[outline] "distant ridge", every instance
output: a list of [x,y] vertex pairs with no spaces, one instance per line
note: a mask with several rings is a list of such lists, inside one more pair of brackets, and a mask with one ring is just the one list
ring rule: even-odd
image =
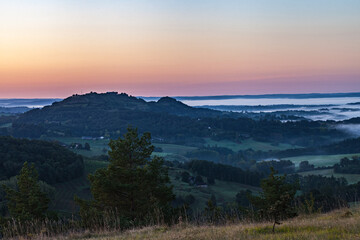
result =
[[[238,99],[248,99],[271,98],[275,98],[282,99],[286,98],[291,99],[321,98],[328,98],[351,97],[360,97],[360,92],[353,92],[351,93],[315,93],[293,94],[273,94],[251,95],[228,95],[190,96],[175,96],[169,98],[175,99],[179,101],[204,100],[215,100]],[[27,107],[31,108],[36,107],[43,107],[51,104],[55,102],[59,102],[63,100],[59,98],[49,98],[43,99],[39,98],[31,99],[22,98],[18,98],[10,99],[12,98],[2,99],[0,97],[0,107]],[[146,101],[157,101],[163,97],[151,97],[137,96],[137,98],[140,98]]]
[[237,117],[244,116],[240,113],[232,113],[203,108],[197,108],[191,107],[175,99],[168,97],[164,97],[155,102],[146,102],[145,100],[123,93],[118,94],[117,92],[99,93],[92,92],[84,95],[74,95],[59,102],[55,102],[40,109],[34,109],[20,115],[17,119],[13,121],[12,127],[13,135],[24,137],[38,137],[42,135],[58,135],[63,136],[67,135],[80,136],[103,136],[109,133],[116,136],[120,130],[124,131],[128,125],[138,126],[140,130],[150,130],[154,133],[158,133],[169,132],[168,129],[173,129],[177,131],[183,126],[191,125],[194,119],[229,116]]
[[37,107],[41,107],[46,105],[50,105],[54,102],[60,101],[63,99],[53,98],[49,98],[43,99],[39,98],[31,99],[20,98],[8,99],[1,99],[0,97],[0,107],[4,107],[8,108],[13,107],[30,107],[28,108]]
[[[360,97],[360,92],[353,92],[351,93],[316,93],[294,94],[272,94],[250,95],[226,95],[204,96],[176,96],[171,98],[173,98],[180,101],[185,100],[221,100],[241,98],[251,99],[264,98],[284,98],[295,99],[318,98],[328,98],[351,97]],[[139,97],[141,98],[148,101],[155,101],[159,99],[161,97]]]

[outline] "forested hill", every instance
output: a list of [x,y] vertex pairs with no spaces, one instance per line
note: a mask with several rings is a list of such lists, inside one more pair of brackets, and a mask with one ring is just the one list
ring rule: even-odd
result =
[[[239,113],[234,113],[224,112],[202,108],[194,108],[186,105],[172,98],[168,97],[162,98],[156,102],[147,102],[142,99],[130,96],[124,93],[120,94],[112,92],[102,94],[92,93],[81,95],[74,95],[62,101],[54,103],[41,109],[35,109],[23,114],[13,122],[13,128],[10,134],[20,137],[38,137],[49,132],[54,134],[80,136],[100,136],[108,134],[112,136],[116,135],[121,130],[125,130],[128,125],[138,126],[142,130],[151,131],[159,135],[163,135],[164,128],[169,129],[173,128],[174,122],[178,125],[187,125],[195,119],[206,117],[241,116]],[[164,135],[172,134],[168,132]]]
[[130,96],[125,93],[118,94],[117,92],[110,92],[106,93],[91,93],[83,95],[74,95],[59,102],[55,102],[51,106],[47,106],[40,110],[31,111],[29,114],[25,115],[27,119],[31,116],[36,123],[38,121],[37,117],[42,114],[50,115],[51,113],[53,118],[58,118],[62,115],[74,111],[82,111],[86,109],[86,111],[96,111],[119,112],[125,113],[129,111],[151,112],[162,113],[168,113],[173,115],[195,117],[228,115],[234,113],[226,113],[219,111],[212,110],[204,108],[194,108],[186,105],[181,102],[169,97],[164,97],[155,102],[147,102],[143,99]]
[[5,180],[18,174],[24,163],[24,162],[33,163],[39,172],[40,179],[50,184],[67,181],[82,176],[84,169],[84,165],[82,157],[59,145],[60,144],[45,141],[22,139],[18,139],[10,137],[0,137],[0,180]]
[[125,94],[109,93],[101,94],[92,93],[84,95],[75,95],[64,100],[53,104],[42,109],[35,109],[22,114],[11,122],[7,128],[0,128],[0,135],[11,135],[17,137],[37,138],[42,137],[58,137],[69,136],[80,137],[84,136],[117,138],[123,134],[129,125],[137,127],[140,132],[151,132],[154,139],[171,143],[177,143],[182,144],[187,143],[204,144],[204,137],[219,140],[225,139],[238,142],[245,138],[251,137],[256,140],[268,142],[284,142],[301,146],[316,145],[313,143],[323,143],[328,139],[342,139],[346,138],[345,134],[331,126],[332,123],[307,121],[289,122],[283,123],[277,120],[267,119],[256,120],[246,117],[240,113],[223,112],[209,109],[194,108],[168,97],[161,98],[156,102],[149,102]]

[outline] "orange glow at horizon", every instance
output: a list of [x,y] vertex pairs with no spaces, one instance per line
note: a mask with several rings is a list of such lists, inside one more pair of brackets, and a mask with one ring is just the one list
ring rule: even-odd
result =
[[[262,16],[262,12],[244,17],[228,10],[219,13],[214,6],[206,6],[208,10],[198,13],[177,13],[175,17],[167,13],[169,6],[158,6],[152,10],[140,5],[136,12],[134,6],[127,6],[127,12],[121,6],[108,2],[106,7],[92,6],[83,7],[85,11],[79,12],[80,6],[63,5],[52,0],[48,2],[37,0],[38,5],[34,6],[8,3],[0,3],[0,12],[0,97],[44,96],[64,97],[69,94],[81,91],[94,91],[109,90],[120,91],[127,90],[137,94],[156,95],[168,92],[177,95],[186,95],[191,92],[189,87],[180,88],[181,83],[187,86],[200,86],[199,95],[206,95],[206,84],[216,84],[229,83],[227,89],[223,89],[218,94],[236,93],[232,86],[242,86],[241,93],[246,93],[247,89],[256,93],[256,84],[269,86],[268,92],[286,91],[278,83],[283,82],[289,91],[293,92],[291,79],[297,79],[295,85],[317,77],[326,85],[326,76],[331,76],[332,81],[338,76],[336,81],[349,80],[341,91],[348,89],[359,90],[348,85],[360,80],[360,16],[330,16],[323,19],[317,18],[308,13],[312,21],[303,20],[301,14],[294,20],[291,16],[288,23],[280,16],[270,20]],[[336,91],[336,87],[322,90],[319,84],[317,91]],[[259,86],[258,93],[266,91]],[[119,12],[111,9],[112,4]]]

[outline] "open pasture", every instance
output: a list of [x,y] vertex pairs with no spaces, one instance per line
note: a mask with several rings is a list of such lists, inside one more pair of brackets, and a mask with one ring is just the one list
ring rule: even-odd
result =
[[289,144],[282,144],[284,143],[275,144],[266,142],[262,142],[256,141],[250,138],[245,140],[242,140],[241,143],[237,143],[232,141],[226,140],[216,141],[209,138],[205,138],[206,144],[205,143],[206,146],[215,147],[215,146],[228,148],[234,151],[235,152],[242,150],[252,149],[256,151],[259,150],[263,151],[278,150],[284,150],[294,148],[298,148],[298,146],[294,146]]
[[312,164],[316,167],[325,167],[332,166],[337,163],[339,163],[342,158],[346,157],[350,158],[353,156],[360,156],[360,152],[355,154],[347,154],[327,155],[308,155],[296,157],[283,158],[283,160],[289,160],[296,164],[294,166],[298,167],[300,162],[305,161],[309,161],[310,164]]

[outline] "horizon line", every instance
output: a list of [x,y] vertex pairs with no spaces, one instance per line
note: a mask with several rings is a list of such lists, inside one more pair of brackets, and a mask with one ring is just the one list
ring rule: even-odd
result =
[[315,92],[293,93],[278,93],[256,94],[230,94],[208,95],[181,95],[183,96],[175,95],[152,96],[140,96],[129,94],[125,92],[112,91],[100,92],[90,91],[90,92],[78,94],[79,93],[75,93],[69,96],[64,98],[58,97],[46,97],[42,98],[37,97],[31,98],[18,97],[10,98],[0,98],[0,100],[44,100],[48,99],[59,100],[63,100],[65,99],[76,95],[80,95],[80,96],[89,94],[94,93],[98,94],[115,93],[119,94],[124,93],[130,96],[136,97],[139,98],[160,98],[164,97],[181,98],[200,98],[213,97],[217,98],[222,97],[226,97],[230,98],[235,97],[243,97],[276,96],[282,96],[291,95],[295,96],[308,95],[338,95],[355,94],[360,96],[360,91],[352,92],[329,92],[323,93]]

